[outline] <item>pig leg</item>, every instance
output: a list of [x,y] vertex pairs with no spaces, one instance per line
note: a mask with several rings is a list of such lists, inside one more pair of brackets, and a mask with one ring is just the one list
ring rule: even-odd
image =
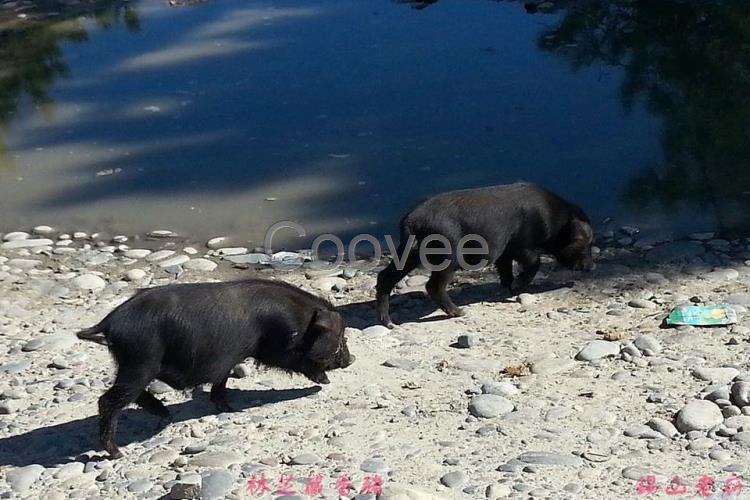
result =
[[462,316],[463,312],[453,302],[450,298],[447,292],[447,287],[455,274],[456,266],[453,262],[449,267],[441,271],[433,271],[426,285],[426,289],[428,294],[449,317],[455,317]]
[[[418,253],[412,250],[406,259],[403,268],[399,270],[393,261],[382,271],[377,276],[376,294],[377,310],[378,318],[381,324],[391,328],[395,326],[391,319],[389,312],[390,306],[389,300],[390,294],[397,283],[412,271],[419,266],[419,260]],[[398,254],[403,256],[404,248],[401,244],[398,249]]]
[[224,378],[217,382],[213,383],[210,393],[210,400],[216,407],[219,412],[230,412],[234,411],[232,407],[229,404],[226,398],[226,385],[229,375],[228,373]]
[[166,420],[171,420],[171,415],[169,411],[163,403],[145,389],[136,400],[136,404],[138,405],[146,411],[151,414]]
[[517,259],[522,269],[516,280],[514,293],[518,293],[527,287],[532,282],[540,267],[540,256],[538,252],[534,250],[523,250]]
[[500,258],[495,262],[495,266],[501,281],[501,286],[507,289],[512,293],[514,277],[513,274],[513,258],[507,252],[502,254]]
[[151,376],[140,370],[119,369],[113,386],[100,397],[98,403],[100,420],[99,421],[99,429],[100,441],[103,447],[110,455],[112,459],[121,458],[122,454],[115,443],[114,438],[116,432],[118,419],[123,409],[129,404],[134,403],[143,392],[146,386],[151,381]]

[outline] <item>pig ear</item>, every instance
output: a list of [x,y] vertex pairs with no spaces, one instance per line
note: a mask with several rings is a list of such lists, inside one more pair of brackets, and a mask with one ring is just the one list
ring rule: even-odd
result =
[[322,309],[315,311],[310,325],[308,329],[309,332],[314,332],[320,335],[321,334],[329,333],[338,335],[343,333],[343,320],[338,312]]
[[587,245],[593,241],[593,231],[590,224],[582,220],[574,218],[569,222],[570,230],[570,237],[572,241],[583,242]]
[[326,310],[318,310],[315,314],[308,330],[309,348],[307,355],[309,359],[320,363],[324,363],[330,360],[331,356],[335,354],[339,348],[341,337],[343,330],[343,322],[339,314],[335,312]]

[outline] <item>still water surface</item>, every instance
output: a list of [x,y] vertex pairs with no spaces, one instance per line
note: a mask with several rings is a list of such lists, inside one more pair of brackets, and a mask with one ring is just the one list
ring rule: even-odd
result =
[[284,218],[301,223],[312,235],[330,231],[345,237],[361,232],[397,234],[398,217],[423,197],[445,190],[524,180],[538,182],[583,206],[599,228],[635,223],[646,232],[712,230],[750,235],[750,8],[746,3],[651,1],[557,3],[550,11],[528,13],[521,1],[443,0],[428,3],[375,0],[268,1],[222,0],[175,8],[155,0],[40,2],[28,9],[18,2],[0,2],[0,231],[46,223],[70,230],[103,229],[130,234],[166,227],[204,238],[229,233],[258,243],[269,225]]

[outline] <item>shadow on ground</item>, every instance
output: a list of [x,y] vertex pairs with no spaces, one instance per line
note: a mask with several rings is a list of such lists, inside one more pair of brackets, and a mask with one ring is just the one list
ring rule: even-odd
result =
[[[625,290],[638,288],[645,289],[659,288],[659,283],[648,281],[658,274],[671,281],[687,277],[700,277],[716,269],[725,267],[744,268],[744,252],[739,256],[722,258],[708,253],[701,255],[699,261],[694,254],[671,262],[650,262],[646,257],[646,253],[629,250],[614,256],[598,260],[596,270],[588,273],[564,271],[555,263],[544,263],[536,280],[523,292],[531,294],[554,293],[579,288],[601,288],[604,283]],[[499,279],[493,271],[488,268],[483,271],[475,272],[456,273],[453,284],[448,287],[449,296],[460,307],[478,303],[514,303],[518,299],[500,286]],[[433,315],[438,309],[432,300],[423,291],[411,291],[403,293],[396,293],[391,296],[391,316],[396,324],[417,322],[422,323],[444,320],[448,317],[441,312]],[[372,294],[373,299],[344,305],[338,307],[349,326],[362,329],[377,324],[375,294],[373,289]]]
[[[0,439],[0,465],[26,466],[32,464],[39,464],[47,467],[68,462],[80,455],[98,447],[98,417],[93,415],[88,417],[32,430],[22,434]],[[230,404],[238,411],[310,396],[320,391],[319,385],[300,389],[242,391],[229,389],[228,396]],[[165,426],[155,417],[138,408],[126,409],[120,418],[117,435],[117,443],[122,446],[138,441],[144,441],[158,434]],[[207,395],[198,393],[198,397],[179,404],[168,406],[173,418],[173,422],[182,422],[202,417],[214,411],[214,406],[207,400]]]
[[[391,297],[391,317],[397,324],[414,322],[421,323],[439,321],[448,319],[444,313],[430,315],[439,309],[425,292],[411,291]],[[487,282],[467,284],[449,287],[449,294],[454,303],[460,307],[478,303],[502,303],[515,302],[516,298],[503,289],[499,282]],[[362,329],[376,324],[376,300],[369,300],[340,306],[336,308],[341,312],[349,326]],[[573,282],[545,281],[533,284],[524,292],[531,294],[549,292],[573,287]]]

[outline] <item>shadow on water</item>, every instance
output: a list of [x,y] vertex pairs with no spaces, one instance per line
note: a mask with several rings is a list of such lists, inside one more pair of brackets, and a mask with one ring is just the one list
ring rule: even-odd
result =
[[[21,434],[0,439],[0,465],[26,466],[32,464],[40,464],[48,467],[69,462],[77,456],[92,449],[98,449],[98,416],[93,416],[40,428]],[[298,389],[247,391],[228,389],[228,398],[235,410],[240,411],[262,406],[312,396],[320,391],[319,385],[306,388]],[[123,445],[146,440],[160,432],[165,427],[157,418],[138,408],[124,410],[119,421],[117,436],[118,444]],[[202,394],[195,398],[182,403],[168,406],[173,418],[173,422],[180,422],[202,417],[214,411],[213,405]]]

